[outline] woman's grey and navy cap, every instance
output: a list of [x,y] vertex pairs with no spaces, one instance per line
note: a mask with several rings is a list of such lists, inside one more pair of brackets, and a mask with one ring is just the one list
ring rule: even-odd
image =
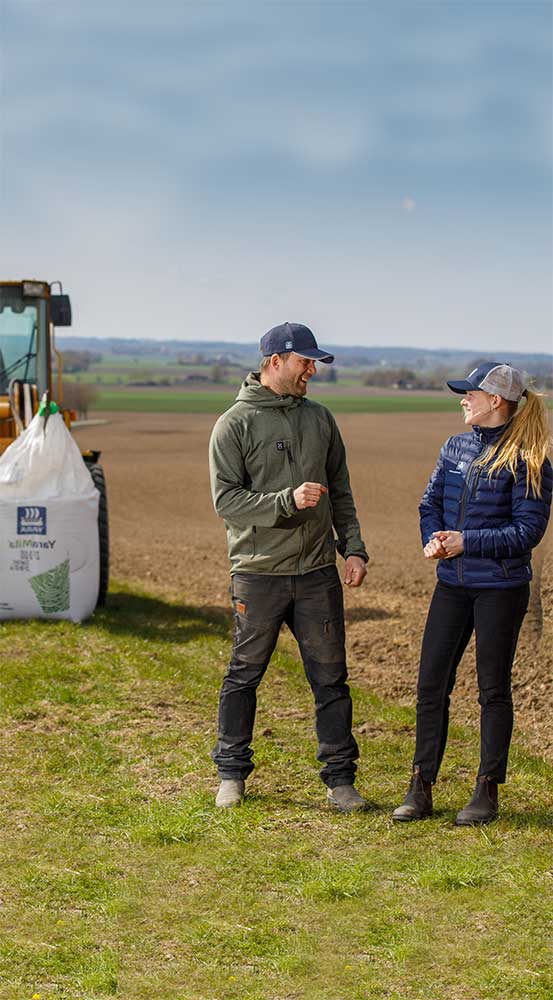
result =
[[470,372],[465,379],[447,382],[448,387],[455,393],[463,394],[470,391],[482,390],[490,394],[496,394],[507,400],[518,402],[526,390],[531,380],[530,375],[526,372],[506,364],[495,362],[485,362]]
[[274,354],[280,354],[293,352],[303,357],[316,361],[320,361],[324,363],[331,363],[335,360],[333,355],[319,348],[314,335],[310,329],[302,324],[286,322],[272,328],[262,337],[260,345],[261,352],[264,357],[269,357]]

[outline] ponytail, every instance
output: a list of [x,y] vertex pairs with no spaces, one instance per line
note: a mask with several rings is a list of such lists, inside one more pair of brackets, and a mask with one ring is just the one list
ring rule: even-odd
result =
[[515,479],[519,457],[526,463],[526,496],[531,492],[534,496],[541,499],[541,471],[551,442],[543,394],[537,393],[527,389],[523,394],[526,398],[524,405],[515,411],[514,415],[501,437],[488,453],[484,455],[480,463],[487,468],[489,478],[507,467]]

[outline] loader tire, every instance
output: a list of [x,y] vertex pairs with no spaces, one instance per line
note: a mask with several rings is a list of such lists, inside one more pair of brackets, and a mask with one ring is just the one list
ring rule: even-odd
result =
[[99,588],[97,606],[105,606],[109,580],[109,534],[107,492],[103,467],[97,463],[89,463],[88,468],[93,481],[100,494],[98,517],[99,555],[100,566],[99,577]]

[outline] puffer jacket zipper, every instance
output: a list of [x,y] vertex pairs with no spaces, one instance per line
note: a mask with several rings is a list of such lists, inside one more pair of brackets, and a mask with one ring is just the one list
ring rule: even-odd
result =
[[[489,449],[489,445],[485,442],[480,451],[474,458],[469,465],[459,508],[459,513],[457,525],[457,530],[462,530],[465,514],[466,504],[469,497],[473,497],[482,470],[477,471],[474,478],[474,482],[472,482],[472,477],[475,466]],[[458,557],[457,568],[457,575],[460,584],[463,584],[462,554]]]

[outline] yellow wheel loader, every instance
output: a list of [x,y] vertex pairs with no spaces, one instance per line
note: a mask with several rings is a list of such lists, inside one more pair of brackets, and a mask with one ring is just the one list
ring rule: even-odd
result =
[[[60,282],[49,283],[34,280],[0,282],[0,455],[24,431],[37,411],[42,397],[56,402],[68,429],[76,415],[72,411],[63,407],[62,380],[62,357],[55,344],[55,328],[71,326],[71,308],[69,296],[64,294]],[[83,459],[100,494],[98,525],[100,553],[100,572],[98,605],[105,604],[109,574],[109,542],[107,500],[104,473],[99,461],[100,451],[83,452]],[[57,360],[56,386],[53,383],[53,354]],[[53,294],[54,285],[59,286],[59,293]]]

